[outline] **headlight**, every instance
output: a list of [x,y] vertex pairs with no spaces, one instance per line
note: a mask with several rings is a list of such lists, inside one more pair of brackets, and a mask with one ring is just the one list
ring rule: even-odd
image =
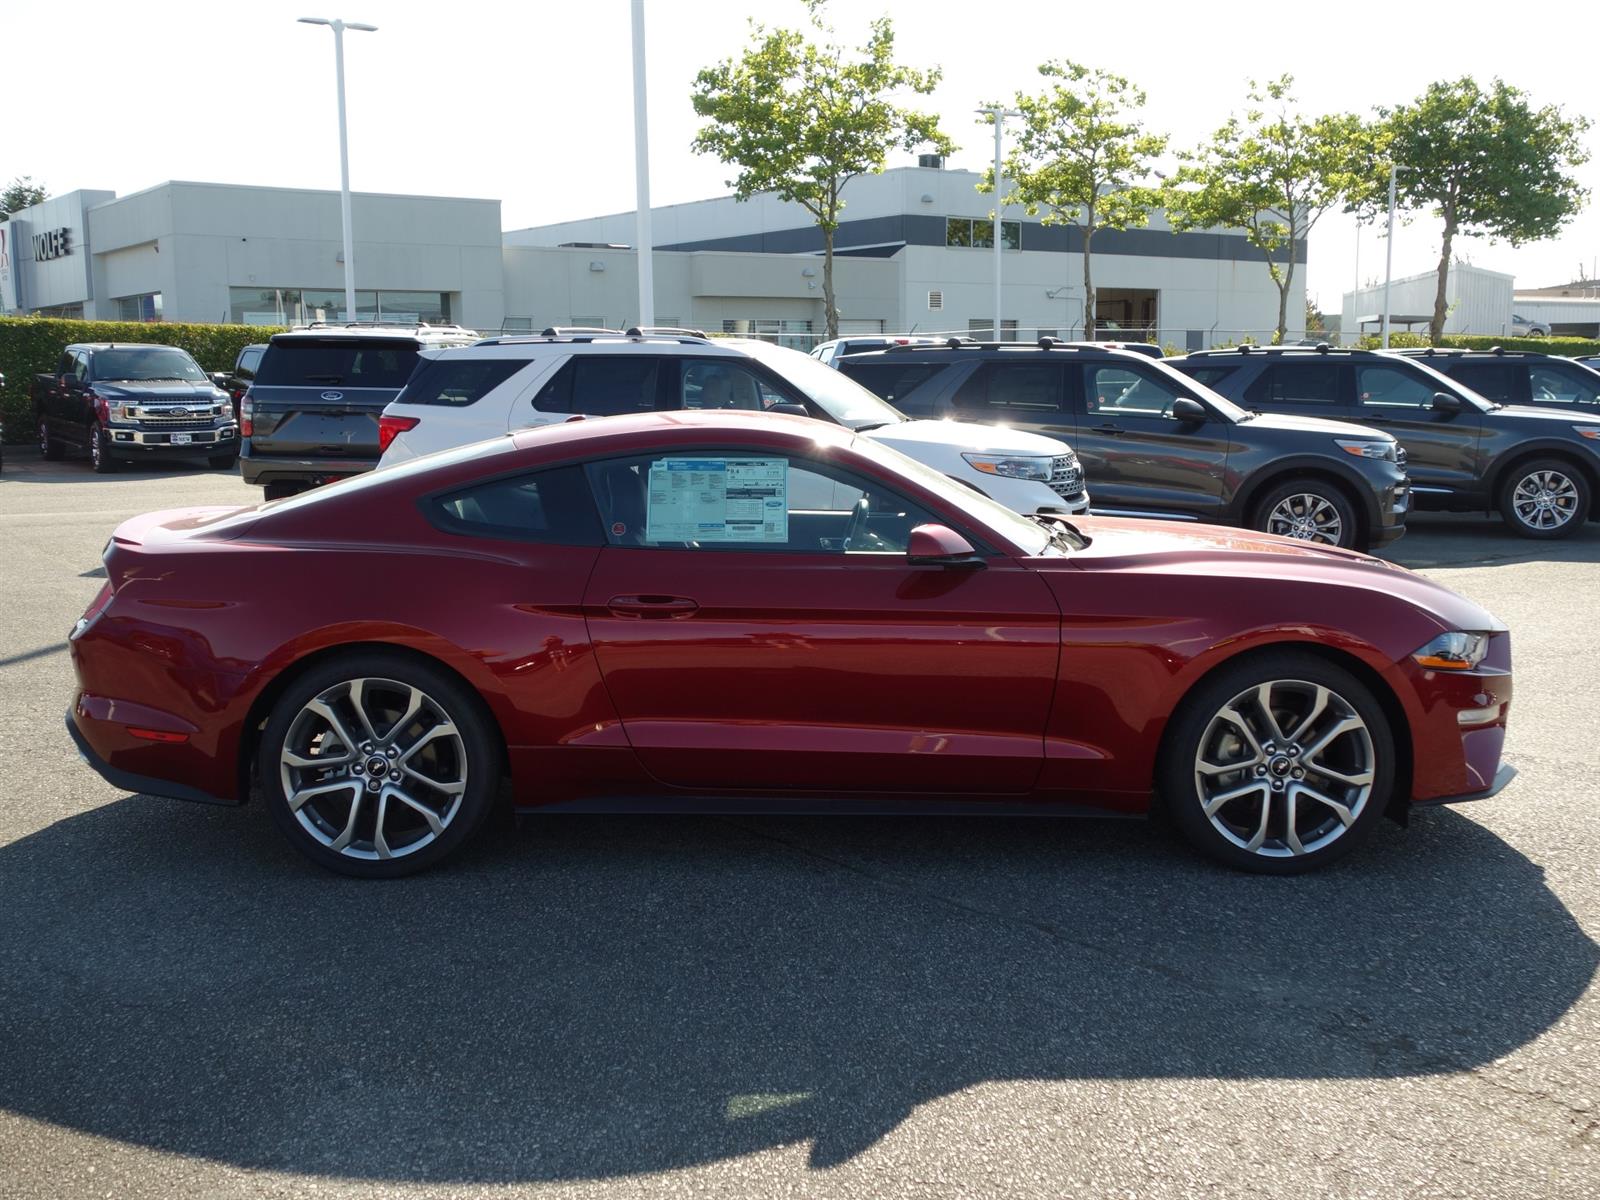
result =
[[1417,663],[1429,669],[1451,671],[1466,671],[1476,667],[1484,658],[1488,643],[1488,635],[1484,633],[1453,631],[1440,634],[1422,647],[1412,653],[1412,657]]
[[1053,462],[1050,457],[1027,457],[965,453],[962,457],[979,472],[990,475],[1048,482],[1051,478]]
[[132,423],[135,419],[131,414],[136,405],[120,401],[112,401],[107,404],[108,417],[111,423],[117,424],[124,423]]
[[1571,428],[1581,437],[1591,441],[1600,442],[1600,427],[1575,425]]
[[1397,461],[1396,442],[1392,440],[1335,439],[1336,445],[1347,454],[1359,457],[1392,461]]

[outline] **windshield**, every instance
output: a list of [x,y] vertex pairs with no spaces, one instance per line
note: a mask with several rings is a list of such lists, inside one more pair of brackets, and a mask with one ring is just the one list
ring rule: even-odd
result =
[[974,520],[1031,556],[1043,554],[1051,544],[1051,535],[1045,528],[977,491],[872,438],[856,438],[851,447],[855,452],[879,462],[900,474],[911,477],[915,483],[972,516]]
[[205,382],[208,378],[187,352],[174,348],[120,348],[96,351],[93,356],[93,376],[96,380],[114,382],[157,381],[171,380]]
[[739,348],[781,375],[838,423],[855,431],[904,422],[908,419],[897,410],[838,371],[795,350],[754,342],[741,343]]
[[1437,391],[1460,395],[1483,410],[1490,410],[1498,406],[1495,403],[1479,393],[1414,358],[1398,355],[1389,356],[1406,363],[1426,376],[1434,385]]
[[1149,369],[1153,369],[1165,376],[1169,382],[1182,387],[1184,394],[1191,394],[1202,400],[1226,419],[1236,422],[1249,420],[1253,414],[1191,376],[1179,371],[1165,362],[1141,355],[1142,365]]

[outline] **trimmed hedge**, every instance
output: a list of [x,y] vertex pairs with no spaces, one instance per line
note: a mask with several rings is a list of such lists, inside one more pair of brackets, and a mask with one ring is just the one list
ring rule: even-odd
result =
[[[1568,357],[1600,355],[1600,340],[1572,337],[1527,337],[1480,335],[1445,335],[1439,343],[1440,347],[1474,350],[1490,350],[1497,346],[1509,351],[1521,351]],[[1390,348],[1425,348],[1433,344],[1427,335],[1405,332],[1390,332]],[[1378,349],[1381,343],[1381,335],[1364,335],[1358,344],[1365,349]]]
[[0,371],[7,381],[0,393],[0,416],[8,442],[31,442],[34,437],[30,391],[34,375],[54,371],[63,347],[81,342],[144,342],[175,346],[188,351],[205,371],[231,371],[241,347],[268,339],[279,327],[208,324],[114,322],[34,318],[0,317]]

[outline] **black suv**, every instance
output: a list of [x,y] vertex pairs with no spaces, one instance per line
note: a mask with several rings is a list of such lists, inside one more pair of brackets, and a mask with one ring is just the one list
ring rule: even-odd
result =
[[345,324],[316,324],[272,336],[239,403],[241,473],[246,484],[262,485],[267,501],[289,495],[328,481],[372,469],[380,457],[379,416],[412,375],[421,349],[473,344],[478,334],[452,326],[377,326],[354,322]]
[[838,369],[913,417],[946,417],[1001,423],[1062,438],[1074,446],[1084,466],[1097,513],[1233,524],[1340,546],[1378,547],[1402,536],[1409,499],[1407,480],[1394,437],[1362,426],[1298,417],[1253,415],[1166,365],[1140,353],[1042,338],[1036,346],[951,339],[944,347],[905,346],[842,359]]
[[1399,351],[1403,356],[1415,358],[1498,405],[1554,406],[1581,410],[1582,415],[1600,416],[1600,371],[1572,359],[1531,352],[1506,351],[1498,347],[1488,351],[1476,351],[1432,348]]
[[1600,412],[1590,414],[1574,408],[1507,406],[1493,403],[1462,382],[1437,371],[1426,360],[1396,352],[1351,350],[1321,347],[1201,351],[1171,361],[1173,366],[1248,408],[1277,414],[1324,415],[1373,425],[1392,433],[1406,450],[1416,508],[1455,511],[1500,511],[1515,532],[1536,539],[1572,535],[1593,512],[1591,501],[1600,482]]

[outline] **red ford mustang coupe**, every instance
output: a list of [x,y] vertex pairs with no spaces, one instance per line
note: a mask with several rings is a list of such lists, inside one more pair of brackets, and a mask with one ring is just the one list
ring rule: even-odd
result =
[[1513,773],[1499,762],[1512,688],[1507,630],[1480,607],[1410,572],[1355,553],[1239,531],[1128,520],[1025,518],[883,446],[803,417],[677,412],[571,422],[446,452],[260,507],[159,512],[122,525],[104,553],[108,582],[70,635],[79,685],[67,725],[85,759],[119,788],[193,800],[237,804],[257,792],[295,847],[329,869],[370,877],[414,872],[459,847],[483,821],[507,776],[518,809],[1145,813],[1158,801],[1197,847],[1232,866],[1273,873],[1301,872],[1349,852],[1387,812],[1494,795]]

